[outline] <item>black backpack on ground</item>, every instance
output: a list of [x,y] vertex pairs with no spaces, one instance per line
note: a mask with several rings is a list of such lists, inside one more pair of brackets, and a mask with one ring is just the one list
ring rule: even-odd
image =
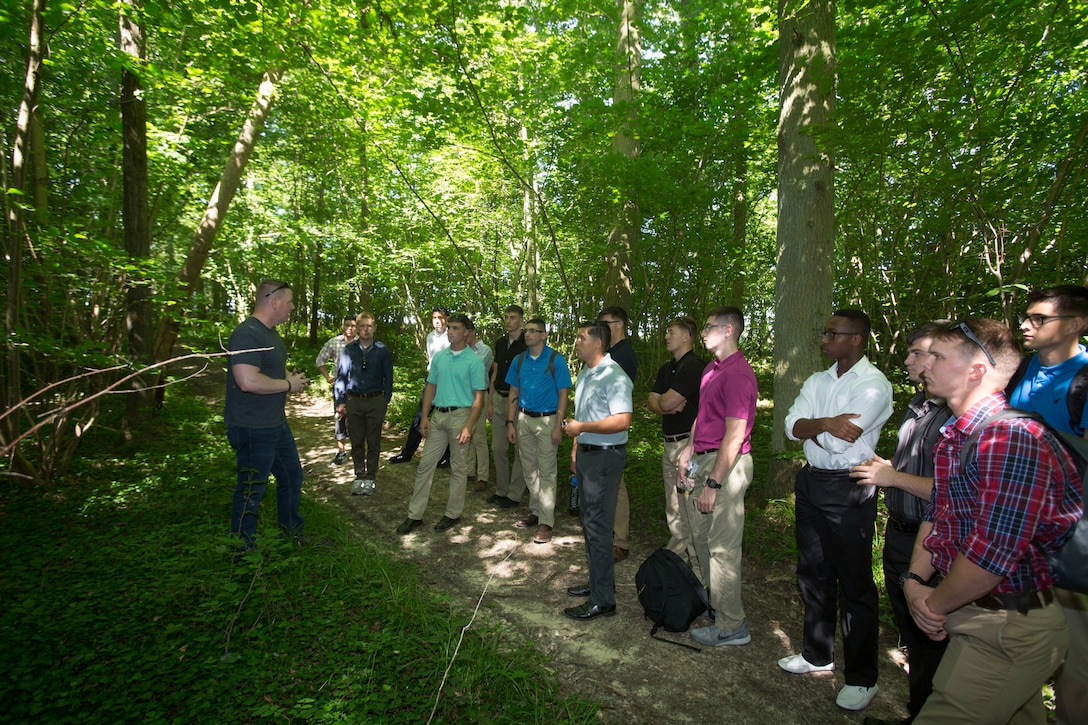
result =
[[711,611],[706,590],[701,584],[689,565],[673,552],[661,547],[651,554],[638,569],[635,579],[638,598],[644,609],[645,617],[654,623],[649,635],[656,639],[698,650],[688,645],[661,638],[656,636],[658,629],[663,628],[669,632],[686,632],[696,618]]
[[[1088,593],[1088,521],[1083,515],[1073,527],[1073,533],[1059,549],[1047,555],[1055,585],[1075,592]],[[978,445],[978,439],[986,426],[995,421],[1016,418],[1031,418],[1050,431],[1069,455],[1080,477],[1083,493],[1088,472],[1088,440],[1053,428],[1039,415],[1014,408],[1008,408],[994,414],[978,425],[965,442],[959,454],[960,471],[964,471]]]

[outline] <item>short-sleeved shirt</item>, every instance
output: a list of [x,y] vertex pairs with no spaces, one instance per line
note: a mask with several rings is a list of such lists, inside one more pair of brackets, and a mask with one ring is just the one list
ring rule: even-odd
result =
[[428,369],[435,356],[440,350],[448,348],[450,344],[448,338],[448,328],[446,332],[439,333],[433,329],[426,337],[425,345],[428,362]]
[[628,339],[624,338],[611,347],[608,352],[614,362],[619,365],[633,382],[636,380],[638,363],[636,354]]
[[504,335],[496,339],[494,347],[494,362],[496,367],[494,388],[497,392],[504,393],[509,392],[509,386],[505,381],[511,364],[516,355],[526,350],[527,346],[524,339],[524,331],[516,340],[510,342],[508,336]]
[[785,421],[785,432],[790,439],[799,440],[792,431],[798,420],[834,417],[848,412],[860,416],[850,421],[864,431],[853,444],[825,432],[812,439],[804,440],[803,447],[808,463],[817,468],[832,470],[844,470],[873,457],[881,428],[892,413],[892,389],[885,376],[864,356],[840,377],[837,373],[838,363],[809,377],[788,412]]
[[[927,398],[924,391],[917,393],[908,404],[899,428],[897,448],[892,461],[895,470],[917,476],[932,478],[934,449],[941,437],[941,429],[953,415],[943,398]],[[920,498],[898,487],[885,487],[885,502],[892,518],[904,524],[920,524],[929,500]]]
[[342,333],[330,339],[324,344],[315,360],[315,365],[320,368],[331,360],[334,371],[338,363],[340,355],[348,342]]
[[472,350],[466,347],[456,352],[447,347],[439,351],[432,360],[427,382],[435,385],[436,389],[432,407],[469,407],[474,403],[475,391],[487,390],[488,385],[482,361]]
[[[600,362],[594,368],[586,367],[579,373],[575,394],[575,420],[581,422],[591,422],[600,420],[616,414],[633,412],[632,396],[633,390],[633,383],[624,370],[606,353]],[[597,433],[582,433],[577,436],[577,443],[581,445],[619,445],[627,442],[628,431],[624,430],[614,433],[605,434]]]
[[386,402],[390,401],[393,389],[393,361],[390,349],[379,341],[373,341],[369,347],[365,349],[357,338],[347,345],[341,355],[334,384],[334,402],[338,405],[346,402],[347,393],[368,394],[381,392]]
[[224,412],[225,425],[249,428],[275,428],[285,423],[286,385],[282,393],[256,394],[243,391],[235,380],[232,369],[235,364],[244,364],[257,367],[260,373],[274,379],[286,379],[286,348],[283,340],[276,330],[267,327],[255,317],[250,317],[235,328],[227,342],[227,351],[248,351],[227,357],[226,394]]
[[726,428],[726,418],[744,419],[746,423],[744,439],[739,454],[751,453],[750,435],[754,425],[758,395],[758,387],[755,374],[742,351],[738,350],[723,360],[713,360],[704,370],[701,383],[699,407],[694,429],[693,450],[697,453],[718,449],[724,439]]
[[[568,363],[565,358],[545,344],[539,357],[533,358],[527,350],[516,359],[510,367],[505,381],[508,386],[519,388],[519,406],[529,411],[539,413],[556,411],[558,407],[559,393],[570,388],[572,384]],[[549,362],[554,352],[553,370],[549,371]]]
[[689,432],[698,412],[701,378],[707,363],[690,349],[679,360],[673,359],[665,363],[659,370],[652,392],[662,395],[671,389],[686,399],[685,408],[679,412],[662,416],[662,431],[665,437]]
[[1041,365],[1037,354],[1029,361],[1024,375],[1009,398],[1009,402],[1013,407],[1037,413],[1052,426],[1057,429],[1082,437],[1088,425],[1088,405],[1086,405],[1078,425],[1072,427],[1067,402],[1067,395],[1070,384],[1077,373],[1088,364],[1088,353],[1084,346],[1080,346],[1078,353],[1072,357],[1056,365],[1047,367]]
[[994,593],[1025,593],[1051,589],[1051,574],[1045,555],[1062,544],[1083,512],[1083,494],[1074,464],[1051,432],[1035,420],[1024,418],[996,421],[987,425],[977,441],[975,453],[961,470],[959,455],[970,434],[994,413],[1008,407],[1004,395],[999,393],[987,397],[945,426],[934,454],[934,492],[924,518],[934,524],[923,545],[931,552],[933,567],[946,576],[959,555],[988,572],[1003,578]]
[[493,354],[491,348],[486,345],[483,341],[478,340],[470,349],[480,358],[484,365],[485,375],[489,374],[491,368],[494,360]]

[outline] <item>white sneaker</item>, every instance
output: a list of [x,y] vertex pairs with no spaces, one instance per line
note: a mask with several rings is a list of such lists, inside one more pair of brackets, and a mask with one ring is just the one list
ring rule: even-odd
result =
[[871,702],[877,693],[878,689],[876,685],[868,687],[846,685],[840,691],[836,699],[836,704],[841,708],[853,711],[858,711],[866,708]]
[[365,495],[368,493],[366,485],[367,481],[361,479],[357,479],[353,482],[351,495]]
[[832,671],[834,668],[834,662],[819,666],[812,664],[805,659],[802,654],[798,654],[780,659],[778,663],[781,669],[794,674],[804,674],[816,672]]

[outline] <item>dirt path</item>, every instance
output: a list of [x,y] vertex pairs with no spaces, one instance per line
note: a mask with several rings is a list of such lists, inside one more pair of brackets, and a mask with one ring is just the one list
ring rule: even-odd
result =
[[[393,530],[404,519],[418,461],[396,466],[386,464],[389,452],[399,451],[404,436],[386,435],[375,495],[351,497],[352,466],[333,467],[331,404],[327,399],[294,397],[287,412],[306,468],[305,494],[340,505],[357,521],[361,533],[378,546],[422,564],[436,587],[462,600],[465,613],[471,612],[490,577],[482,612],[506,626],[515,639],[533,641],[566,688],[601,702],[601,723],[701,723],[727,721],[750,723],[860,723],[864,714],[844,712],[833,703],[837,691],[844,683],[840,672],[795,677],[778,669],[777,658],[799,651],[802,611],[792,561],[769,565],[746,559],[744,595],[752,636],[750,645],[693,651],[652,640],[634,589],[634,576],[640,562],[662,543],[633,538],[631,556],[616,567],[618,616],[580,623],[563,617],[562,608],[579,602],[566,596],[565,588],[588,579],[583,538],[576,518],[559,513],[551,545],[534,545],[531,533],[512,526],[528,509],[501,510],[484,503],[488,493],[468,492],[461,522],[447,533],[431,530],[444,508],[448,471],[437,471],[423,526],[404,538]],[[896,719],[906,717],[906,680],[893,632],[885,631],[882,640],[880,693],[865,715]],[[691,644],[689,635],[660,633],[664,637]],[[712,623],[698,619],[694,626]]]

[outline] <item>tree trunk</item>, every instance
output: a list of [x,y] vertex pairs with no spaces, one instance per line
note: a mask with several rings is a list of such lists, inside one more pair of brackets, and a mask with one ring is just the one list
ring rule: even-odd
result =
[[[620,156],[632,161],[640,155],[640,144],[637,133],[638,117],[637,103],[640,86],[641,54],[641,41],[637,25],[638,7],[637,0],[617,0],[620,10],[616,47],[617,65],[614,104],[621,114],[619,127],[613,138],[613,151]],[[609,236],[605,275],[604,301],[606,305],[617,305],[629,309],[632,289],[631,259],[633,250],[637,244],[640,227],[640,210],[629,180],[630,169],[626,167],[620,175],[620,184],[624,188],[613,228]]]
[[[121,74],[121,109],[123,144],[123,217],[125,249],[137,279],[129,279],[126,295],[127,303],[126,325],[129,357],[141,365],[150,361],[153,345],[153,333],[151,300],[152,292],[143,264],[149,259],[151,249],[148,192],[148,173],[146,123],[146,105],[141,92],[141,83],[137,68],[141,68],[146,59],[146,48],[143,29],[139,18],[142,13],[142,0],[122,0],[119,16],[119,49],[129,59]],[[136,424],[142,412],[146,412],[153,402],[148,384],[152,378],[145,379],[139,377],[132,380],[133,393],[127,397],[126,417],[123,426],[125,440],[131,440],[134,432],[143,428]]]
[[[240,183],[244,169],[251,155],[271,109],[275,87],[282,73],[281,69],[269,69],[264,75],[254,104],[234,145],[221,177],[210,198],[202,219],[194,234],[187,256],[178,277],[174,305],[166,309],[158,329],[154,351],[156,361],[168,359],[176,341],[180,327],[180,317],[212,247],[216,235]],[[156,395],[161,405],[161,392]]]
[[[5,310],[4,381],[4,400],[8,409],[12,408],[22,399],[19,352],[15,344],[23,301],[23,246],[26,240],[25,221],[20,196],[11,199],[5,193],[6,217],[6,250],[8,270],[8,284]],[[22,100],[18,111],[16,131],[13,145],[11,171],[8,188],[18,193],[25,193],[31,140],[32,117],[36,110],[41,81],[41,68],[44,50],[44,20],[45,0],[32,0],[29,45]],[[14,440],[18,430],[18,415],[5,416],[0,433],[0,443]],[[15,449],[10,465],[12,470],[38,479],[34,467]]]
[[832,305],[834,245],[834,197],[832,152],[821,139],[834,111],[836,51],[835,46],[835,6],[833,0],[779,0],[780,60],[779,72],[780,106],[778,133],[778,214],[774,328],[775,348],[773,455],[768,493],[773,499],[790,495],[796,463],[780,456],[788,450],[783,421],[805,378],[823,366],[817,338]]

